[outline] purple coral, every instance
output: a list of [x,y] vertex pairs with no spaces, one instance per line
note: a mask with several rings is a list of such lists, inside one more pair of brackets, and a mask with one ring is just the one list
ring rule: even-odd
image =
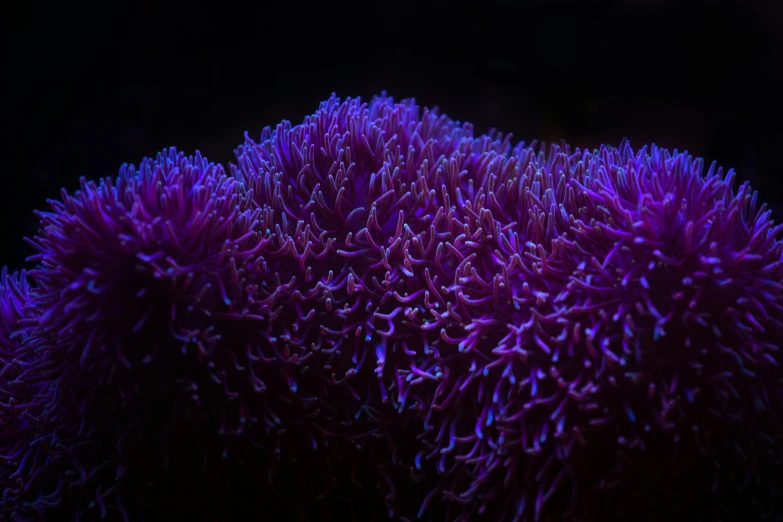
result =
[[[0,476],[5,481],[28,477],[19,491],[10,489],[2,506],[27,517],[66,498],[73,502],[65,508],[79,512],[94,510],[103,516],[113,508],[126,519],[130,517],[117,488],[125,481],[156,485],[163,477],[161,470],[189,448],[194,452],[187,459],[205,464],[213,455],[201,450],[211,433],[200,433],[210,414],[228,409],[199,394],[206,380],[220,381],[206,347],[219,337],[199,313],[209,314],[219,296],[221,264],[234,233],[241,235],[253,212],[242,207],[238,183],[198,154],[188,158],[172,149],[142,163],[139,170],[124,164],[116,181],[108,177],[99,184],[82,180],[81,190],[71,195],[63,190],[62,201],[52,201],[53,212],[40,213],[42,228],[39,236],[28,242],[39,252],[29,259],[41,263],[28,273],[36,283],[32,292],[9,278],[13,295],[24,296],[35,315],[18,323],[16,359],[5,366],[7,370],[26,356],[30,369],[7,384],[44,386],[47,393],[38,397],[39,408],[27,420],[36,424],[36,434],[21,454],[6,462]],[[35,466],[46,458],[46,480],[35,480]],[[10,299],[7,308],[16,314],[20,304]]]
[[25,271],[10,274],[4,267],[0,273],[0,366],[0,428],[0,465],[3,494],[1,498],[3,519],[8,516],[7,507],[10,501],[22,495],[26,484],[40,475],[43,468],[40,464],[43,459],[41,455],[36,454],[31,457],[29,447],[36,438],[36,417],[43,409],[43,398],[48,395],[48,382],[40,379],[30,379],[33,373],[42,371],[33,354],[20,350],[24,340],[24,331],[19,328],[26,322],[35,319],[36,311],[29,308],[30,296],[29,282]]
[[[305,501],[377,483],[382,493],[376,500],[392,518],[437,517],[450,521],[575,519],[588,520],[687,515],[694,519],[732,516],[739,510],[775,516],[783,466],[783,398],[779,346],[783,333],[783,232],[747,185],[733,191],[734,176],[677,151],[601,147],[593,152],[563,146],[511,145],[511,135],[472,136],[472,127],[384,95],[367,104],[333,97],[301,125],[264,129],[257,144],[247,136],[228,175],[219,166],[169,151],[98,185],[87,183],[42,215],[41,236],[31,241],[39,267],[22,276],[3,276],[1,414],[11,429],[0,466],[0,483],[9,488],[1,506],[24,517],[64,498],[83,514],[128,513],[129,496],[142,509],[151,502],[137,494],[160,467],[208,470],[217,477],[240,472],[263,492],[291,488]],[[36,478],[41,465],[55,478],[50,484]],[[744,491],[736,506],[725,500],[739,489]],[[51,450],[58,456],[42,465],[38,457]],[[316,462],[317,474],[301,473]]]

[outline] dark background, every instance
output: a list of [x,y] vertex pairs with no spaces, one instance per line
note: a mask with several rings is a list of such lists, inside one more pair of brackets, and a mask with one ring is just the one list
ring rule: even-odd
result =
[[77,189],[79,177],[115,176],[121,162],[135,162],[173,144],[190,154],[197,148],[214,161],[229,162],[246,129],[254,135],[285,118],[297,123],[333,91],[340,95],[369,97],[384,89],[397,98],[416,97],[423,106],[439,105],[451,118],[474,123],[479,134],[494,126],[524,140],[565,138],[576,146],[616,145],[627,136],[636,147],[649,142],[690,152],[738,170],[740,179],[749,179],[775,211],[778,222],[783,216],[782,172],[783,1],[747,0],[682,2],[647,0],[626,1],[484,0],[468,3],[424,1],[409,4],[393,0],[348,6],[327,2],[191,3],[187,5],[150,1],[87,7],[68,2],[58,8],[32,2],[14,2],[3,17],[7,42],[3,81],[3,175],[0,190],[0,263],[19,268],[30,251],[21,237],[35,234],[38,222],[32,212],[62,188]]

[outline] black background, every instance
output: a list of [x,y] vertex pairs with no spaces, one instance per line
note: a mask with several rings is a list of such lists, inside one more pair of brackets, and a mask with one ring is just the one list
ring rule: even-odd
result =
[[35,234],[38,222],[32,210],[46,208],[46,198],[58,197],[60,188],[78,189],[78,178],[114,176],[122,162],[136,162],[172,144],[190,154],[197,148],[213,161],[229,162],[246,129],[256,137],[263,127],[287,119],[297,123],[331,93],[368,98],[384,89],[396,98],[415,97],[422,106],[438,106],[453,119],[474,122],[477,133],[496,127],[521,139],[567,140],[575,146],[617,145],[624,136],[636,147],[652,142],[691,153],[736,169],[740,179],[749,179],[774,210],[777,222],[783,215],[782,175],[783,1],[747,0],[681,2],[654,0],[619,1],[493,0],[459,3],[442,0],[409,3],[393,0],[350,5],[288,1],[270,3],[192,2],[186,5],[151,1],[83,6],[68,2],[56,8],[33,2],[15,2],[5,17],[7,45],[4,77],[3,176],[0,188],[0,263],[19,268],[30,251],[21,237]]

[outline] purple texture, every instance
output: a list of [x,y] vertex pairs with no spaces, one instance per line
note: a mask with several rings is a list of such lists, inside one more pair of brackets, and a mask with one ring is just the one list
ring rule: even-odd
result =
[[295,489],[302,504],[356,490],[378,489],[383,514],[399,520],[497,521],[663,519],[685,516],[692,520],[779,516],[783,468],[783,376],[780,367],[783,332],[783,229],[746,183],[734,189],[735,175],[683,153],[651,147],[634,151],[629,143],[588,151],[563,145],[511,144],[511,136],[493,132],[474,138],[471,128],[407,101],[396,103],[384,94],[368,103],[332,97],[301,125],[266,128],[257,143],[247,136],[229,170],[171,149],[96,184],[88,181],[41,213],[40,236],[30,240],[37,268],[0,278],[0,458],[1,514],[27,521],[62,501],[86,519],[155,509],[163,470],[186,469],[198,476],[247,473],[261,504],[274,501],[275,491]]

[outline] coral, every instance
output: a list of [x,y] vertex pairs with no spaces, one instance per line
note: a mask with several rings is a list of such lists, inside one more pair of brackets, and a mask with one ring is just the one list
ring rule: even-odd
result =
[[35,373],[46,373],[46,367],[41,367],[35,354],[22,349],[24,342],[24,330],[19,327],[30,321],[35,321],[38,310],[29,307],[30,297],[30,287],[26,272],[8,274],[7,268],[3,268],[0,274],[0,426],[0,465],[3,493],[1,503],[3,518],[8,516],[8,503],[23,494],[26,485],[39,477],[44,467],[40,465],[45,456],[29,448],[39,436],[37,428],[37,416],[42,412],[46,399],[51,396],[48,380],[35,378]]
[[[329,99],[299,126],[285,122],[238,147],[230,171],[170,149],[97,184],[82,180],[81,190],[52,202],[33,245],[37,268],[0,279],[0,420],[8,427],[0,438],[3,512],[30,518],[55,506],[89,517],[169,509],[174,515],[218,519],[229,502],[251,509],[281,509],[276,518],[313,516],[308,507],[319,498],[335,510],[364,503],[382,519],[497,520],[709,519],[778,514],[783,462],[783,386],[779,348],[783,332],[783,232],[747,183],[733,189],[735,176],[683,153],[621,145],[590,151],[555,145],[511,144],[512,137],[494,132],[474,138],[471,126],[383,95],[370,101]],[[277,507],[282,492],[296,501]]]
[[[142,163],[139,170],[124,164],[115,182],[110,177],[97,184],[82,179],[81,189],[71,196],[63,190],[62,201],[50,201],[53,211],[39,213],[42,225],[40,236],[28,241],[38,253],[29,259],[40,264],[28,274],[35,282],[35,290],[11,293],[27,298],[27,306],[36,312],[19,327],[16,353],[25,355],[29,369],[9,384],[44,386],[47,390],[33,415],[37,433],[21,459],[11,460],[0,472],[3,481],[28,476],[23,489],[33,501],[12,491],[4,500],[5,510],[18,499],[17,511],[28,515],[68,497],[75,502],[65,510],[99,510],[102,515],[113,507],[127,519],[129,515],[116,489],[125,479],[143,484],[160,480],[160,469],[191,445],[196,463],[211,456],[199,450],[209,435],[199,436],[209,406],[200,399],[199,386],[213,373],[207,366],[201,340],[212,341],[210,327],[199,329],[193,313],[216,296],[217,281],[211,282],[233,232],[241,228],[251,213],[238,206],[238,183],[198,154],[190,159],[172,149]],[[46,456],[46,472],[36,481],[34,467]],[[140,470],[141,476],[125,478],[126,472]],[[11,277],[9,290],[19,286]],[[192,357],[189,349],[203,350]]]

